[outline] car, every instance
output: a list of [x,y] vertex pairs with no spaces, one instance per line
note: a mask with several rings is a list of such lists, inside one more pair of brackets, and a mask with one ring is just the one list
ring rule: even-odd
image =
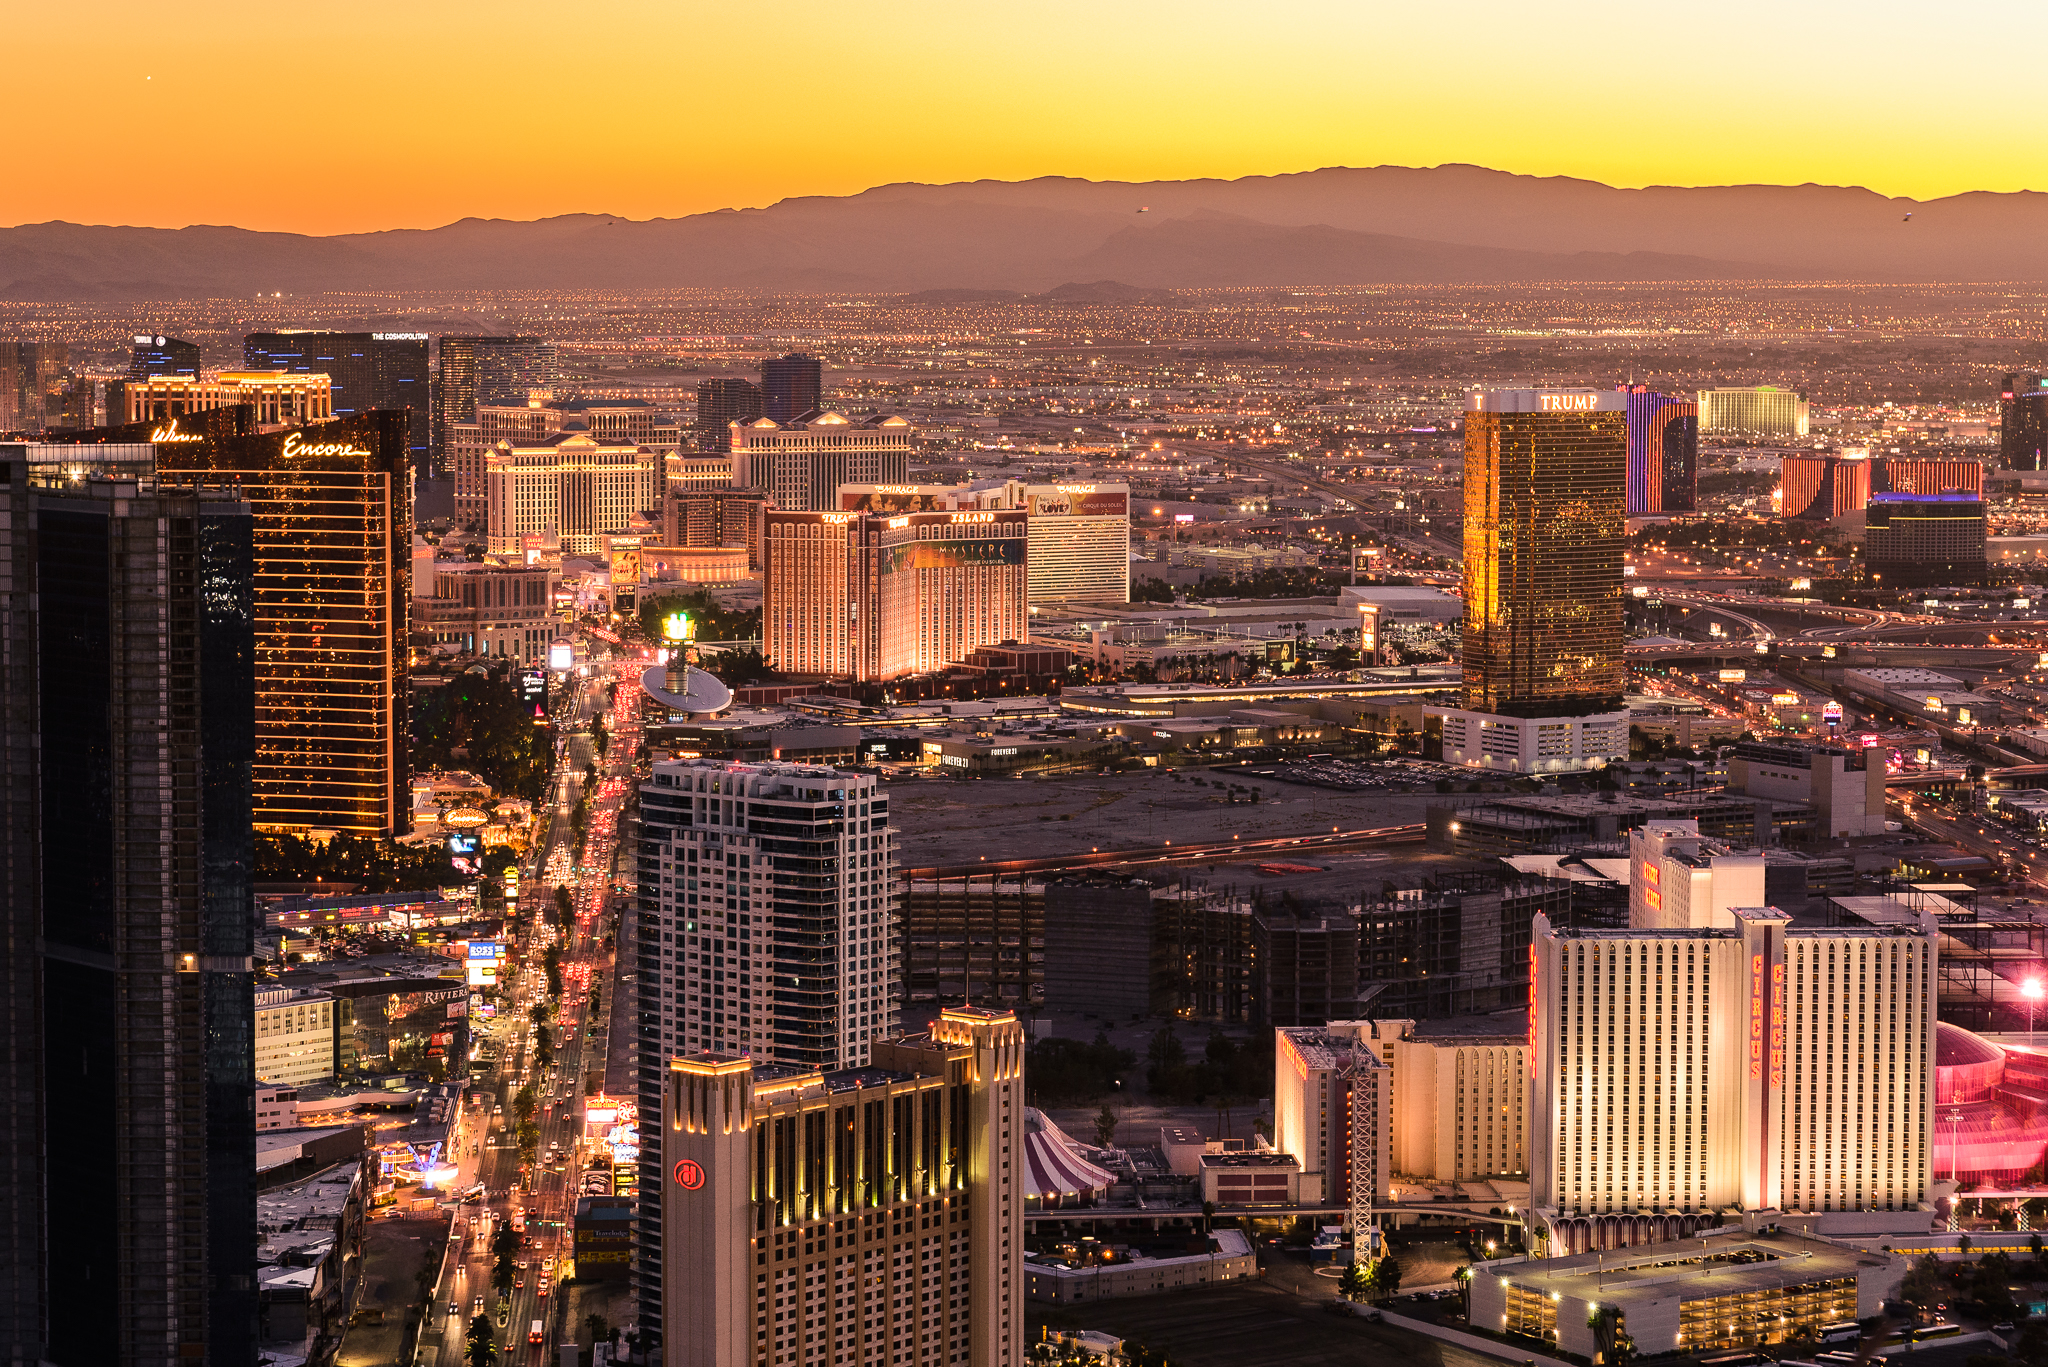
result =
[[480,1314],[484,1313],[485,1305],[484,1297],[480,1294],[474,1297],[472,1308],[472,1314]]
[[1993,1332],[2011,1332],[2015,1327],[2014,1323],[2010,1321],[2001,1321],[1991,1326]]

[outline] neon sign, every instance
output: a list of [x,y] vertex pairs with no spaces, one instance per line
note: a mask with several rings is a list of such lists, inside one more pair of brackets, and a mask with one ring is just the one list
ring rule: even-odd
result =
[[957,513],[950,516],[950,521],[955,524],[970,523],[993,523],[996,515],[992,512],[973,512],[971,513]]
[[1752,1080],[1761,1079],[1763,1075],[1764,1039],[1763,1021],[1765,996],[1764,956],[1760,953],[1752,956],[1752,981],[1750,1007],[1749,1048],[1749,1075]]
[[314,457],[368,457],[372,454],[367,449],[348,442],[316,443],[303,441],[298,433],[294,432],[286,437],[282,454],[287,458]]
[[1599,396],[1592,394],[1540,394],[1538,398],[1540,412],[1590,412],[1596,409]]
[[166,425],[152,430],[149,440],[153,443],[179,443],[200,442],[206,439],[201,435],[180,431],[176,418]]
[[687,1190],[695,1191],[703,1187],[705,1180],[705,1174],[700,1164],[693,1160],[684,1159],[678,1162],[673,1169],[673,1176],[677,1184]]

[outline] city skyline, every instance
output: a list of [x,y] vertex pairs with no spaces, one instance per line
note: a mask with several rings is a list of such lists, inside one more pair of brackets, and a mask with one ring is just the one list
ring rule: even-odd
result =
[[[124,2],[93,11],[97,100],[78,101],[72,55],[87,38],[82,13],[40,6],[18,17],[11,38],[24,98],[64,103],[85,142],[163,123],[235,127],[244,155],[291,162],[304,155],[301,125],[245,125],[244,113],[341,80],[365,94],[360,117],[326,140],[328,170],[360,188],[351,196],[277,196],[261,182],[205,184],[168,159],[112,181],[71,162],[16,190],[9,218],[179,226],[199,222],[318,233],[429,227],[467,217],[527,219],[580,210],[642,218],[742,207],[901,182],[1068,175],[1100,180],[1265,175],[1336,165],[1472,163],[1623,185],[1834,182],[1919,198],[1977,190],[2048,189],[2048,170],[1966,130],[2024,126],[2032,111],[2019,86],[1971,78],[1988,38],[2030,17],[2016,4],[1980,7],[1966,24],[1933,11],[1856,24],[1839,5],[1741,6],[1705,27],[1684,13],[1630,12],[1631,44],[1686,55],[1721,96],[1700,101],[1694,82],[1585,81],[1560,89],[1552,73],[1582,61],[1587,38],[1614,20],[1604,7],[1569,4],[1537,24],[1490,0],[1461,17],[1460,82],[1445,84],[1433,57],[1447,36],[1434,15],[1392,7],[1294,3],[1247,32],[1224,7],[1003,5],[969,16],[916,2],[834,34],[834,61],[813,65],[764,122],[744,95],[746,75],[711,64],[696,77],[707,98],[681,110],[650,85],[580,109],[554,101],[493,110],[494,138],[470,142],[468,174],[450,176],[433,139],[406,137],[408,126],[459,125],[472,114],[468,94],[437,78],[449,62],[488,70],[521,59],[528,28],[468,3],[437,7],[393,61],[375,25],[334,27],[312,13],[278,15],[262,37]],[[603,20],[550,33],[549,59],[565,67],[608,65],[623,33],[641,50],[743,51],[758,38],[743,12],[700,14],[635,2],[606,5]],[[919,113],[903,97],[883,102],[863,130],[837,116],[849,98],[867,99],[874,71],[920,66]],[[1033,74],[1030,101],[986,100],[987,70],[961,53],[996,55]],[[1914,93],[1898,100],[1842,100],[1848,84]],[[1410,54],[1416,59],[1376,63],[1370,83],[1355,79],[1361,53]],[[562,180],[528,174],[551,159],[573,159],[582,174]],[[1199,92],[1228,85],[1234,98],[1208,101]],[[798,5],[829,24],[831,9]]]

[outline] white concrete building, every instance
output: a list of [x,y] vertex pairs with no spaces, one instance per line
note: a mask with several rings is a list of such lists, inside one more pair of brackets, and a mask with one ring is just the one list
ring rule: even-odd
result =
[[1741,853],[1700,836],[1697,819],[1653,821],[1631,831],[1629,864],[1630,926],[1637,929],[1735,928],[1733,908],[1765,905],[1765,860],[1761,854]]
[[712,1052],[670,1058],[662,1068],[656,1126],[666,1164],[653,1191],[641,1190],[659,1206],[658,1313],[641,1315],[659,1326],[664,1367],[726,1367],[746,1363],[814,1367],[888,1363],[892,1367],[1025,1367],[1024,1031],[1012,1014],[973,1008],[948,1008],[926,1034],[878,1042],[872,1066],[846,1071],[785,1068]]
[[1526,718],[1484,714],[1458,709],[1430,707],[1424,716],[1440,719],[1444,761],[1480,769],[1517,774],[1561,772],[1597,768],[1629,756],[1629,714],[1624,711],[1587,716]]
[[275,988],[258,990],[255,995],[255,1076],[259,1082],[295,1088],[333,1077],[336,1071],[337,1003],[330,994],[310,989]]
[[603,536],[628,531],[638,513],[660,508],[662,493],[661,454],[649,447],[602,437],[574,427],[547,436],[497,442],[483,458],[488,552],[495,555],[519,554],[527,537],[556,533],[565,554],[597,555]]
[[1771,908],[1736,908],[1733,929],[1568,930],[1537,916],[1533,930],[1530,1226],[1556,1253],[1689,1236],[1738,1202],[1746,1212],[1812,1213],[1822,1233],[1830,1220],[1894,1221],[1901,1230],[1927,1226],[1934,1099],[1935,932],[1930,915],[1913,927],[1792,930],[1787,916]]
[[1739,742],[1729,764],[1728,791],[1752,797],[1809,804],[1816,812],[1816,833],[1827,838],[1883,833],[1885,829],[1885,766],[1879,752],[1871,750]]

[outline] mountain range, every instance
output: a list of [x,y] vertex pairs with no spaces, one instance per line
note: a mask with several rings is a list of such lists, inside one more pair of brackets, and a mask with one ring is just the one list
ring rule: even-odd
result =
[[2048,280],[2048,194],[1976,192],[1922,202],[1827,185],[1613,188],[1596,182],[1449,166],[1345,168],[1230,180],[1095,182],[1068,178],[881,186],[850,196],[793,198],[762,208],[639,221],[603,214],[574,214],[534,221],[466,219],[440,227],[318,237],[213,226],[164,229],[48,223],[0,229],[0,299],[44,301],[219,297],[338,291],[717,287],[830,292],[1040,292],[1067,281],[1120,281],[1144,289],[1546,281],[1807,280],[1898,282]]

